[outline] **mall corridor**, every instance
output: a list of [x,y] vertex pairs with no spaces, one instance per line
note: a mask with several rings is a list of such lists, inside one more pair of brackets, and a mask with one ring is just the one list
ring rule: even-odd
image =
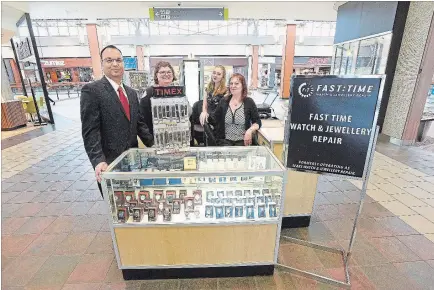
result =
[[[1,290],[308,290],[312,289],[397,290],[434,290],[434,1],[220,1],[151,1],[62,2],[2,1],[1,6],[2,21],[1,74]],[[102,178],[103,199],[96,175]]]
[[[330,286],[276,269],[274,276],[267,277],[124,281],[116,263],[108,223],[107,206],[100,196],[92,169],[83,147],[79,122],[56,115],[60,129],[50,130],[39,128],[10,137],[2,140],[2,289],[244,289],[336,289]],[[380,143],[378,145],[365,203],[360,221],[353,255],[350,264],[352,289],[433,289],[434,277],[434,152],[418,148],[402,147]],[[359,196],[360,183],[322,176],[318,185],[311,223],[308,228],[286,229],[281,234],[327,245],[347,247]],[[282,238],[279,255],[280,263],[311,271],[340,280],[344,279],[343,263],[339,255],[292,244]],[[152,249],[158,250],[158,245],[153,245]]]

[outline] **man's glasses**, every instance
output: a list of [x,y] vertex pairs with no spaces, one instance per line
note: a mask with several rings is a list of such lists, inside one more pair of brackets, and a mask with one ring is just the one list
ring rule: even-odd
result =
[[109,64],[113,64],[111,63],[116,62],[120,64],[124,63],[123,62],[123,59],[121,58],[115,59],[107,58],[103,60],[105,61],[105,62]]

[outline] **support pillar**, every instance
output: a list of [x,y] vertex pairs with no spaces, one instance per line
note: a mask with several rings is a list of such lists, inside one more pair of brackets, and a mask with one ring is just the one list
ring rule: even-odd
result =
[[282,64],[281,76],[280,95],[282,99],[288,99],[290,95],[290,79],[293,72],[294,62],[295,49],[296,29],[296,24],[288,24],[286,31],[286,39],[283,45]]
[[415,142],[432,77],[434,72],[434,2],[411,2],[409,8],[393,81],[385,118],[383,128],[382,134],[390,138],[390,142],[399,145],[411,145]]
[[139,46],[136,46],[137,65],[137,67],[138,71],[143,71],[145,70],[144,59],[143,46],[137,45]]
[[98,39],[97,28],[96,24],[86,24],[86,28],[87,32],[89,47],[91,58],[92,63],[93,73],[95,80],[99,79],[103,76],[102,71],[101,63],[100,50]]
[[258,74],[259,56],[259,47],[258,45],[254,45],[253,47],[252,45],[252,88],[255,89],[258,87],[258,78],[259,80]]

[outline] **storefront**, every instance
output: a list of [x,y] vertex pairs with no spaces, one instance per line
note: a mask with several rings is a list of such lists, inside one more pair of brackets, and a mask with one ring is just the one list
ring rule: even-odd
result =
[[300,57],[295,56],[294,59],[294,69],[296,70],[296,74],[301,75],[326,75],[330,74],[332,57]]
[[385,73],[386,64],[387,62],[392,35],[392,34],[388,32],[377,36],[354,40],[343,43],[335,44],[334,47],[333,68],[332,70],[334,75],[346,75],[350,74],[361,75],[366,75],[381,74]]
[[41,59],[41,63],[47,83],[77,82],[89,82],[93,80],[92,73],[92,65],[91,58],[61,58],[57,59]]

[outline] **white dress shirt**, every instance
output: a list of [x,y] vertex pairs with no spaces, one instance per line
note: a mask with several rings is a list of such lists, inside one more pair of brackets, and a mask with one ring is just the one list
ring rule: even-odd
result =
[[121,87],[123,92],[127,99],[127,100],[129,104],[128,96],[124,87],[122,83],[120,84],[122,85],[117,84],[116,82],[109,78],[110,77],[105,76],[112,86],[119,98],[119,94],[118,90],[120,86]]

